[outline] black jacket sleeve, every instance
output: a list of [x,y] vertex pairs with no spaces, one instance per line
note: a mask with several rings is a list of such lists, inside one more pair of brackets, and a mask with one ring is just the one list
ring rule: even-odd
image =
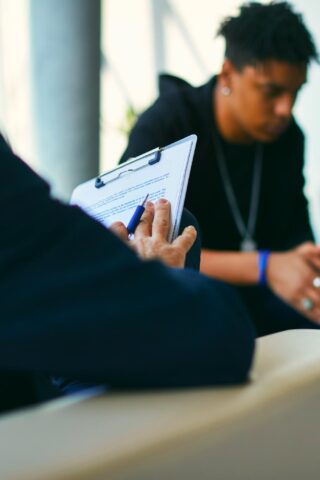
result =
[[170,89],[166,89],[167,91],[160,95],[156,101],[144,112],[139,117],[130,134],[127,147],[121,158],[119,164],[129,159],[128,158],[137,156],[156,147],[163,147],[194,133],[190,119],[194,113],[184,89],[181,86]]
[[85,380],[104,381],[115,387],[140,387],[209,384],[241,381],[245,379],[252,360],[254,333],[244,308],[231,288],[211,280],[193,271],[168,269],[159,262],[143,262],[110,232],[77,208],[64,205],[50,197],[47,184],[9,150],[4,141],[0,138],[0,200],[1,204],[0,233],[0,369],[32,371],[72,376]]

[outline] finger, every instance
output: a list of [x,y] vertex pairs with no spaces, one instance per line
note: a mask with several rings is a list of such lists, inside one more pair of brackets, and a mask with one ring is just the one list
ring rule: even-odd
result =
[[[313,304],[312,308],[307,310],[303,304],[303,300],[301,297],[301,299],[295,307],[301,314],[313,322],[320,324],[320,304],[316,303],[312,300]],[[311,298],[309,297],[304,297],[302,298],[307,298],[311,300]]]
[[317,261],[319,266],[320,256],[320,247],[310,242],[306,242],[299,247],[297,249],[298,252],[304,257],[306,261],[311,262],[315,261],[316,263]]
[[162,198],[157,201],[155,205],[154,220],[152,226],[152,235],[162,240],[167,240],[170,228],[171,222],[171,205],[167,200]]
[[197,234],[195,227],[191,226],[187,226],[183,231],[173,242],[172,245],[182,249],[186,254],[191,248],[196,240]]
[[310,298],[314,306],[319,306],[320,308],[320,291],[310,286],[304,290],[303,298]]
[[142,237],[146,237],[151,236],[152,232],[152,224],[154,217],[154,206],[152,202],[147,202],[145,206],[145,210],[136,229],[134,233],[134,239],[138,239]]
[[312,267],[310,267],[308,274],[305,278],[305,283],[304,281],[305,288],[309,288],[311,289],[318,294],[320,300],[320,270],[312,269]]
[[317,248],[313,242],[309,241],[307,242],[305,242],[296,248],[297,249],[295,250],[304,255],[307,255],[315,251]]
[[304,259],[300,270],[302,282],[302,288],[312,288],[316,290],[319,290],[319,295],[320,293],[320,288],[315,288],[313,283],[316,277],[320,277],[320,268],[315,268],[315,266],[311,263],[310,259]]
[[314,254],[312,254],[307,257],[307,261],[309,265],[316,273],[319,272],[320,272],[320,254],[318,253]]
[[[301,298],[296,306],[299,311],[305,316],[313,320],[313,321],[318,320],[320,321],[320,294],[315,289],[311,288],[306,288],[303,292]],[[307,300],[311,302],[310,308],[306,308],[304,302]]]
[[126,227],[122,222],[118,221],[117,222],[113,222],[109,227],[109,231],[110,230],[123,241],[127,241],[128,239],[128,232]]
[[306,317],[309,320],[316,324],[320,325],[320,308],[315,308],[311,311],[307,311],[302,309],[298,309],[302,315]]

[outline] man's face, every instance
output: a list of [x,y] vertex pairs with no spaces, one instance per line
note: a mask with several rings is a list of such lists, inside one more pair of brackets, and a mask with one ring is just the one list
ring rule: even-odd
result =
[[306,81],[307,67],[302,64],[291,64],[274,60],[270,60],[255,66],[246,66],[241,70],[236,70],[230,63],[229,84],[231,89],[230,106],[233,116],[240,129],[251,139],[263,142],[272,142],[286,130],[290,123],[292,116],[292,112],[299,90]]

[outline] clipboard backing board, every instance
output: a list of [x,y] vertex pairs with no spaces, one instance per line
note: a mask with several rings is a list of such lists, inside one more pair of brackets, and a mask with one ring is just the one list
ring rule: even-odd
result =
[[191,135],[163,148],[158,148],[134,158],[107,172],[76,187],[72,194],[71,204],[79,206],[88,214],[107,227],[115,221],[121,221],[127,225],[136,208],[149,193],[148,200],[154,202],[160,198],[165,198],[171,202],[171,227],[168,239],[173,240],[178,234],[183,207],[193,158],[197,139],[196,135]]

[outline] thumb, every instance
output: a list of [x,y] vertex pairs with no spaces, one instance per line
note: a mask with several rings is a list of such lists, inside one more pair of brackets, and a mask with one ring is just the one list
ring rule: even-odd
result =
[[187,226],[183,231],[173,242],[172,245],[182,249],[186,253],[190,250],[196,240],[197,234],[195,227],[191,226]]

